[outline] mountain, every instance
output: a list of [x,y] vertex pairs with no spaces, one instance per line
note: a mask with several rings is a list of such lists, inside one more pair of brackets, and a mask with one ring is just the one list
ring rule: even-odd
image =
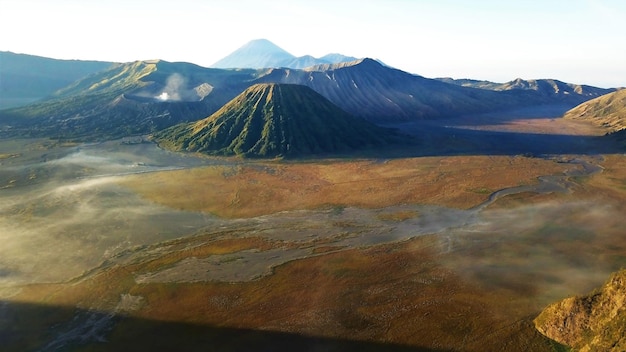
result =
[[355,151],[383,146],[391,142],[395,137],[391,132],[350,115],[337,107],[322,96],[306,86],[298,85],[268,83],[270,84],[254,84],[209,117],[199,121],[175,126],[155,134],[154,138],[160,145],[170,149],[221,155],[237,155],[247,157],[288,157],[314,155],[323,155]]
[[325,64],[309,67],[303,70],[281,69],[272,69],[256,81],[263,82],[275,82],[307,85],[347,112],[374,122],[394,122],[428,118],[438,118],[510,109],[530,105],[550,104],[558,101],[550,97],[546,97],[531,91],[494,91],[460,86],[422,77],[383,65],[375,60],[367,58],[354,61],[335,64]]
[[537,95],[565,102],[571,104],[579,104],[583,102],[615,91],[615,89],[608,89],[562,82],[562,81],[551,79],[541,79],[525,80],[520,78],[504,83],[498,83],[486,81],[465,79],[438,78],[438,80],[448,83],[468,87],[498,91],[513,91],[518,90],[535,92]]
[[157,60],[118,64],[107,70],[94,74],[76,82],[58,91],[48,99],[28,106],[0,111],[0,131],[10,135],[96,140],[148,133],[182,122],[196,120],[211,114],[250,85],[258,73],[254,70],[238,70],[228,71],[204,68],[190,63],[173,63]]
[[547,307],[534,321],[537,330],[546,336],[558,342],[582,351],[626,351],[626,270],[621,270],[611,276],[601,289],[583,297],[571,297]]
[[259,39],[250,41],[227,56],[218,61],[209,67],[216,68],[258,68],[279,67],[282,63],[296,59],[296,57],[266,39]]
[[355,58],[338,54],[329,54],[321,58],[317,58],[307,55],[301,57],[297,57],[289,53],[266,39],[257,39],[249,42],[232,53],[210,66],[213,68],[252,68],[256,69],[269,68],[277,68],[281,67],[299,69],[315,65],[335,63],[356,60]]
[[564,117],[570,119],[588,121],[596,125],[608,128],[610,132],[614,132],[626,129],[626,88],[612,93],[595,98],[575,107],[567,112]]
[[104,70],[114,64],[110,62],[70,60],[59,60],[37,56],[0,51],[0,109],[14,107],[27,104],[51,95],[55,91],[66,86],[79,79],[94,73]]
[[502,87],[503,83],[498,83],[484,80],[462,79],[455,79],[448,77],[443,77],[441,78],[435,78],[438,80],[446,83],[453,84],[465,87],[493,90],[504,90],[502,89],[498,89]]
[[67,138],[85,140],[99,140],[154,132],[182,122],[196,121],[212,114],[247,88],[258,83],[278,83],[306,85],[351,115],[377,123],[392,123],[422,119],[443,118],[553,104],[563,105],[567,108],[578,105],[553,94],[547,94],[531,89],[510,89],[500,91],[465,87],[419,76],[386,66],[372,59],[361,59],[356,61],[333,64],[321,64],[302,69],[278,68],[252,69],[218,69],[201,67],[190,63],[175,63],[158,60],[116,64],[107,70],[90,75],[56,92],[48,98],[31,105],[0,111],[0,134],[12,136]]

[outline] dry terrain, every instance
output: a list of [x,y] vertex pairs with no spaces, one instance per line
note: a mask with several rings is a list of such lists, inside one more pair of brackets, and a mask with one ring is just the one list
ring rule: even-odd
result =
[[178,209],[207,212],[223,217],[235,218],[256,216],[291,210],[352,206],[370,208],[379,208],[403,204],[429,204],[460,208],[469,208],[486,200],[491,193],[499,189],[537,182],[537,176],[561,173],[573,166],[544,159],[500,156],[429,157],[405,159],[348,161],[327,161],[320,163],[273,163],[227,166],[219,166],[133,176],[121,180],[120,184],[130,187],[135,192],[157,203]]
[[[331,351],[559,351],[563,348],[535,331],[532,321],[544,307],[567,296],[589,292],[626,263],[626,240],[621,217],[626,211],[626,161],[624,154],[564,154],[535,157],[506,154],[444,155],[381,159],[342,159],[296,162],[196,159],[192,156],[162,155],[149,144],[129,147],[110,144],[76,150],[67,145],[54,157],[72,168],[41,162],[41,155],[6,147],[1,160],[15,169],[0,171],[0,180],[6,183],[0,211],[4,240],[13,243],[21,252],[3,252],[0,268],[0,340],[7,351],[43,350],[100,351],[110,350]],[[67,256],[80,271],[63,279],[33,279],[29,261],[62,275],[53,259]],[[569,127],[548,119],[512,120],[497,125],[484,120],[485,130],[522,125],[525,133],[536,133],[549,123],[553,133]],[[67,215],[75,210],[92,216],[87,223]],[[571,135],[597,136],[575,129]],[[475,143],[472,135],[458,144]],[[64,242],[64,252],[53,251]],[[39,251],[50,255],[32,256]]]

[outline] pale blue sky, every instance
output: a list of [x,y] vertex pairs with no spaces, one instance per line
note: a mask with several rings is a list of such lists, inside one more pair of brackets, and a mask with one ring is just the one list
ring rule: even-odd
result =
[[626,86],[626,1],[622,0],[429,0],[320,0],[316,1],[276,0],[253,1],[249,0],[155,0],[151,1],[129,0],[0,0],[0,50],[66,59],[84,59],[122,62],[158,58],[170,61],[185,61],[208,66],[252,39],[266,38],[297,56],[308,54],[319,56],[333,52],[359,57],[373,57],[399,69],[429,77],[474,78],[502,82],[518,78],[554,78],[569,82],[609,87]]

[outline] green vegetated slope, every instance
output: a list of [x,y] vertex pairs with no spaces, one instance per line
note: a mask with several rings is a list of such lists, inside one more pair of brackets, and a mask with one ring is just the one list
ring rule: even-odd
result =
[[543,334],[552,339],[581,351],[626,351],[626,269],[613,274],[601,289],[588,295],[580,297],[571,297],[547,307],[535,320],[535,326]]
[[306,86],[286,84],[256,84],[247,89],[208,118],[192,123],[177,125],[154,135],[159,144],[170,149],[221,155],[237,155],[247,157],[286,157],[327,154],[365,149],[385,145],[393,141],[395,136],[392,132],[352,116],[334,105],[322,96]]
[[[238,70],[228,71],[204,68],[188,63],[172,63],[157,60],[118,64],[111,68],[78,81],[56,92],[50,99],[23,107],[0,111],[0,130],[11,135],[92,140],[113,138],[136,134],[148,133],[165,128],[184,121],[192,121],[204,117],[217,110],[225,103],[248,86],[247,82],[255,77],[256,70]],[[204,99],[210,95],[211,99]]]
[[609,131],[614,132],[626,129],[626,88],[612,93],[604,95],[579,105],[567,112],[564,117],[569,119],[582,120],[590,122],[596,125],[606,127]]
[[77,140],[103,140],[131,135],[152,133],[180,123],[196,121],[212,114],[247,88],[258,83],[278,83],[306,85],[349,114],[376,123],[388,123],[492,112],[551,104],[565,104],[572,107],[591,96],[578,94],[576,103],[533,89],[513,89],[498,91],[460,86],[422,77],[383,65],[371,58],[348,62],[318,65],[304,69],[210,69],[187,63],[174,63],[157,60],[118,64],[108,70],[91,75],[58,91],[49,99],[23,107],[0,111],[0,134],[12,136],[65,138]]

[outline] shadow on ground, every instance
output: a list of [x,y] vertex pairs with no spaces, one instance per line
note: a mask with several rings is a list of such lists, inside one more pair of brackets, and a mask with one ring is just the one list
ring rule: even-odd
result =
[[436,350],[414,346],[307,336],[289,333],[202,325],[187,323],[148,320],[125,316],[113,316],[107,313],[96,312],[67,307],[51,306],[23,303],[0,302],[0,345],[5,352],[14,351],[221,351],[225,352],[254,351],[381,351],[404,352],[444,352],[444,350]]
[[[512,132],[468,129],[460,126],[452,126],[436,125],[429,121],[423,121],[384,126],[396,129],[399,134],[408,135],[399,142],[380,149],[359,151],[351,154],[332,156],[340,158],[371,158],[378,159],[420,157],[493,155],[512,156],[522,155],[531,157],[561,154],[592,155],[625,153],[626,149],[623,142],[610,136],[576,135],[518,132]],[[317,159],[324,156],[311,156],[310,159]]]

